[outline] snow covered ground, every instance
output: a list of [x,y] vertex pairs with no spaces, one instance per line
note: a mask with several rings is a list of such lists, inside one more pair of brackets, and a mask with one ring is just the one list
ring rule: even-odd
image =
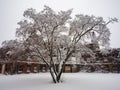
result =
[[11,75],[0,75],[0,90],[120,90],[120,74],[115,74],[109,73],[105,74],[95,73],[64,73],[63,76],[63,82],[58,84],[53,84],[51,80],[51,77],[49,73],[37,73],[35,74],[27,74]]

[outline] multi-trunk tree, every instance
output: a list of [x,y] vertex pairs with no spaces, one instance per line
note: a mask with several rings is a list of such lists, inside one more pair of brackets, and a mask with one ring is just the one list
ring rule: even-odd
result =
[[45,6],[43,10],[41,12],[37,13],[35,9],[29,9],[24,12],[24,20],[23,20],[18,23],[20,27],[16,29],[16,36],[18,37],[18,41],[23,44],[25,48],[29,48],[28,56],[33,56],[39,58],[40,62],[41,61],[48,66],[48,67],[54,83],[58,83],[61,81],[61,77],[64,69],[65,64],[69,61],[73,53],[75,53],[75,49],[79,49],[79,52],[84,51],[90,51],[85,45],[92,42],[96,44],[102,45],[105,46],[109,44],[109,40],[110,32],[107,26],[108,24],[112,22],[116,22],[117,20],[116,18],[112,18],[107,21],[104,21],[102,17],[98,17],[86,15],[79,14],[74,17],[76,18],[73,18],[70,16],[72,12],[72,9],[65,11],[56,12],[51,9],[50,7],[46,6]]

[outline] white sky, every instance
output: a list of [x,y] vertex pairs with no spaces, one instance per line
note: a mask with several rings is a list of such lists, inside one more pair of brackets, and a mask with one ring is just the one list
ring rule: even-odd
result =
[[[22,16],[24,11],[28,8],[32,8],[31,7],[38,10],[38,11],[42,10],[44,5],[48,5],[50,7],[54,10],[56,11],[63,10],[67,10],[73,8],[73,15],[76,14],[87,14],[92,15],[105,17],[103,18],[107,19],[109,17],[117,17],[120,21],[120,0],[0,0],[0,45],[4,40],[8,40],[16,38],[15,37],[15,33],[17,26],[18,28],[17,21],[18,23],[21,19],[22,21],[23,16]],[[112,24],[110,25],[111,37],[110,36],[111,42],[110,40],[111,45],[109,46],[116,48],[120,47],[120,41],[119,36],[120,30],[119,32],[120,26],[120,22],[118,23]]]

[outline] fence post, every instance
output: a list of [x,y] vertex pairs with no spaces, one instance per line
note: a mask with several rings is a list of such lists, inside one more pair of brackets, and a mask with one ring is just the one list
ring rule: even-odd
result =
[[5,63],[3,64],[2,65],[1,73],[4,74],[5,74],[6,63],[5,65]]

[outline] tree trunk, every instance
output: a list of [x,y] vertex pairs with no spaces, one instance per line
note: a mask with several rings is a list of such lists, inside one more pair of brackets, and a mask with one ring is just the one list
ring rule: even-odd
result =
[[52,68],[48,68],[50,69],[50,73],[53,81],[55,83],[57,83],[54,73],[56,72],[53,72]]
[[62,70],[61,70],[57,77],[57,79],[56,77],[58,84],[61,80],[62,72]]
[[48,68],[50,69],[50,73],[53,81],[55,83],[60,83],[62,74],[63,72],[64,67],[62,66],[61,70],[57,72],[53,70],[55,69],[52,69],[55,67]]

